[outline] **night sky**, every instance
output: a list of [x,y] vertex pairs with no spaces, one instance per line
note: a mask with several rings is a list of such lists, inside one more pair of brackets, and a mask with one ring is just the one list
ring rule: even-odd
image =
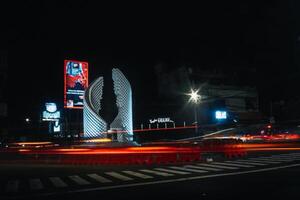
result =
[[89,62],[90,70],[90,81],[106,72],[113,67],[120,67],[132,84],[135,95],[134,100],[140,104],[150,104],[151,100],[145,100],[151,97],[155,100],[156,94],[156,79],[153,66],[163,62],[171,69],[187,64],[201,68],[218,68],[243,67],[256,68],[258,75],[252,79],[257,85],[259,92],[265,96],[266,101],[270,99],[279,99],[300,98],[294,91],[298,90],[299,80],[299,40],[298,35],[300,24],[298,11],[300,7],[298,1],[271,1],[267,3],[262,1],[231,2],[225,1],[201,2],[196,5],[166,4],[149,5],[144,3],[132,5],[105,5],[97,4],[93,1],[68,1],[29,1],[13,2],[8,8],[13,11],[6,15],[5,22],[9,27],[2,30],[4,42],[1,48],[9,51],[9,115],[19,118],[29,115],[36,118],[42,104],[46,101],[53,101],[62,102],[63,96],[63,59],[75,59]]

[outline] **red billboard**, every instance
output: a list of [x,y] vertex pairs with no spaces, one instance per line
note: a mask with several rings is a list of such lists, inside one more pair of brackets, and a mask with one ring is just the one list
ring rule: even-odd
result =
[[76,109],[82,109],[83,107],[83,97],[85,89],[88,87],[88,64],[89,63],[85,62],[70,60],[65,60],[64,63],[64,106],[65,108]]

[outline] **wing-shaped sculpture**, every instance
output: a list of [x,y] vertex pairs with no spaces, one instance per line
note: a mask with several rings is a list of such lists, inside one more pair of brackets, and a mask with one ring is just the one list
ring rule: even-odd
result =
[[114,85],[114,92],[116,96],[116,104],[118,108],[118,114],[110,126],[110,129],[114,129],[119,130],[122,132],[118,134],[118,141],[124,142],[133,140],[132,123],[132,93],[131,86],[129,82],[124,75],[119,69],[114,68],[112,71],[112,77]]
[[84,107],[83,111],[84,129],[84,137],[87,138],[106,138],[107,124],[101,117],[99,114],[99,112],[101,108],[101,102],[103,91],[104,82],[103,77],[100,77],[90,84],[90,85],[86,90],[84,96]]

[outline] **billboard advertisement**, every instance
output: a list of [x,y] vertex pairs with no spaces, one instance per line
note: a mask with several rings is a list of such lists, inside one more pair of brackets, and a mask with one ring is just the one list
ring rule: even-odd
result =
[[65,60],[64,65],[64,106],[65,108],[76,109],[83,109],[83,97],[85,89],[88,87],[88,64],[89,63],[85,62],[70,60]]
[[60,111],[57,110],[57,105],[54,103],[46,103],[45,106],[45,110],[43,111],[42,118],[43,121],[56,121],[60,119],[61,118]]
[[227,112],[225,111],[216,111],[215,114],[215,118],[218,119],[227,119]]

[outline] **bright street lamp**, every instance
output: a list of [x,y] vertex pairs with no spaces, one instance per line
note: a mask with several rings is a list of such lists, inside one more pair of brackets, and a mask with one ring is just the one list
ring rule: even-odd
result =
[[199,90],[195,90],[195,92],[192,88],[191,90],[191,93],[189,93],[190,98],[189,101],[191,101],[197,104],[198,103],[200,102],[201,98],[201,97],[198,93]]
[[195,129],[196,133],[198,132],[198,128],[197,115],[197,108],[199,101],[200,103],[201,98],[202,97],[198,94],[199,90],[195,90],[191,89],[191,93],[187,94],[190,96],[189,102],[193,102],[194,103],[194,107],[195,123]]

